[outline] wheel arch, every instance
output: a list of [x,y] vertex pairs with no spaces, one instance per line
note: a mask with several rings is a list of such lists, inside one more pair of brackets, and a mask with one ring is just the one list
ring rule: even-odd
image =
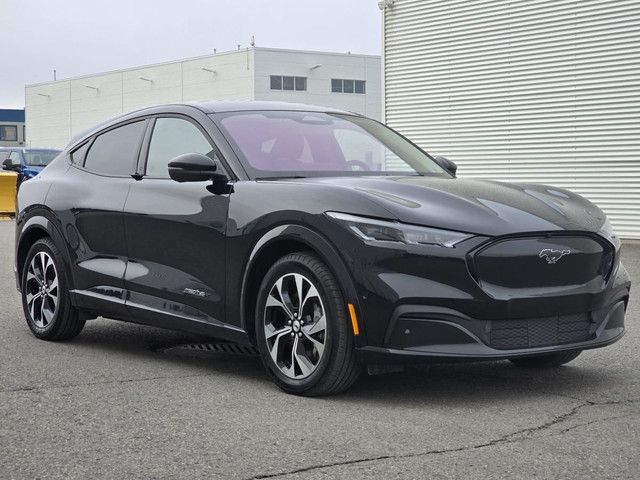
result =
[[32,246],[39,240],[46,237],[50,238],[64,257],[64,266],[70,289],[72,289],[73,280],[70,270],[70,261],[68,252],[62,235],[56,225],[44,214],[38,214],[32,216],[25,220],[22,226],[16,242],[16,268],[18,288],[21,288],[20,281],[25,264],[27,255]]
[[[337,280],[346,303],[354,304],[356,311],[360,311],[358,301],[357,291],[351,275],[335,247],[325,238],[320,234],[309,228],[301,225],[292,224],[276,227],[268,232],[258,241],[250,255],[244,274],[242,283],[240,312],[242,327],[247,333],[251,342],[255,345],[255,326],[253,322],[258,292],[264,276],[271,266],[280,258],[290,253],[308,251],[318,256],[327,266]],[[355,340],[357,347],[364,339],[363,323],[359,321],[360,334]]]

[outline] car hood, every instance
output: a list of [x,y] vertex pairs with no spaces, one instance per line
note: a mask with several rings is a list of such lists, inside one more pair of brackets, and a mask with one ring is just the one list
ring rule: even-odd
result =
[[[390,217],[405,223],[429,226],[491,236],[522,232],[547,231],[583,231],[596,232],[600,230],[607,217],[598,207],[579,195],[563,189],[537,184],[515,184],[483,180],[443,178],[411,176],[403,177],[363,177],[296,179],[296,182],[331,185],[335,188],[350,189],[360,193],[387,210]],[[335,210],[356,214],[363,212],[351,212],[336,205]]]
[[22,170],[23,176],[24,174],[25,179],[30,179],[36,176],[41,173],[44,168],[43,166],[27,166]]

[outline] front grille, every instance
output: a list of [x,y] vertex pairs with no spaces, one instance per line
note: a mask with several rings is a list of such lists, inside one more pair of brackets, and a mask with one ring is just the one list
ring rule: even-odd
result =
[[493,296],[504,297],[503,289],[518,289],[560,287],[562,289],[569,285],[584,285],[590,282],[602,284],[609,272],[613,255],[611,248],[592,237],[551,236],[545,237],[518,238],[497,240],[475,253],[470,268],[482,288]]
[[498,349],[512,349],[547,346],[569,343],[586,340],[589,336],[590,322],[590,317],[588,313],[519,320],[504,320],[492,321],[489,337],[489,345]]

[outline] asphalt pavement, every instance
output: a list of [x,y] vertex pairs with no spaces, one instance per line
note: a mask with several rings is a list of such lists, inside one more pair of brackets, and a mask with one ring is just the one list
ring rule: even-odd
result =
[[91,321],[74,341],[59,343],[41,341],[32,336],[25,322],[13,274],[13,221],[1,220],[0,227],[0,479],[174,478],[385,479],[501,479],[634,479],[640,476],[640,294],[640,243],[625,243],[622,257],[634,284],[626,319],[628,334],[611,347],[586,352],[564,368],[540,371],[521,370],[506,362],[423,366],[391,375],[363,377],[346,393],[326,398],[301,398],[282,393],[269,379],[257,357],[247,352],[210,352],[210,339],[103,319]]

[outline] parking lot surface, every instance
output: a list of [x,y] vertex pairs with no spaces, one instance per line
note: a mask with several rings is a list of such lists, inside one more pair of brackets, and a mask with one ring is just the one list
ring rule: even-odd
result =
[[361,378],[347,393],[327,398],[301,398],[282,393],[267,376],[258,357],[245,353],[209,351],[211,339],[102,319],[88,322],[82,333],[72,342],[50,343],[33,338],[25,322],[13,274],[13,220],[0,221],[0,479],[57,478],[240,478],[324,479],[335,478],[431,478],[517,478],[633,479],[640,473],[640,296],[640,243],[625,243],[622,258],[632,278],[632,295],[626,318],[628,333],[620,342],[607,348],[587,351],[566,367],[550,370],[521,370],[506,362],[421,366],[396,374]]

